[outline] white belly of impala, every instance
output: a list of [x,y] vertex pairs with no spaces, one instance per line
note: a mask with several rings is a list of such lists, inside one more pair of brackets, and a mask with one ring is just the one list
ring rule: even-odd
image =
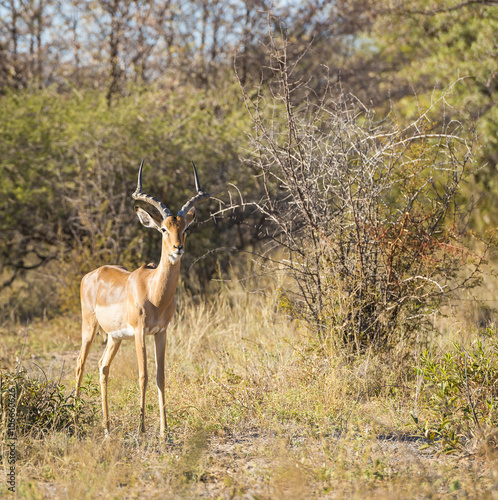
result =
[[[110,336],[117,340],[121,340],[130,339],[134,338],[135,334],[134,329],[129,325],[125,328],[108,332],[107,332]],[[145,327],[145,335],[154,335],[158,333],[161,333],[167,329],[165,327],[156,326],[152,328]]]
[[131,339],[134,338],[135,334],[134,329],[130,326],[127,327],[122,329],[107,332],[109,336],[110,336],[117,340]]

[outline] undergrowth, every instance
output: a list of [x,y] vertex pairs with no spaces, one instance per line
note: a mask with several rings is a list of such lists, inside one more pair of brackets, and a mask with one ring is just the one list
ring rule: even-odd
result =
[[71,435],[84,433],[89,426],[93,426],[96,421],[100,406],[97,386],[88,379],[88,383],[82,387],[82,396],[75,398],[73,392],[69,392],[64,385],[57,381],[33,376],[22,366],[16,371],[1,370],[0,374],[1,386],[1,415],[0,432],[4,435],[12,434],[17,437],[28,435],[35,438],[42,438],[49,433],[63,431]]
[[[485,496],[498,487],[496,456],[491,453],[496,425],[497,340],[494,330],[458,339],[447,334],[449,348],[437,348],[438,342],[426,341],[427,352],[403,356],[402,349],[381,355],[370,352],[352,358],[350,351],[333,350],[326,344],[317,345],[304,329],[279,307],[278,287],[253,295],[236,284],[221,286],[217,296],[205,302],[179,294],[179,307],[168,330],[166,357],[166,406],[169,429],[166,441],[158,439],[158,409],[152,339],[148,338],[149,384],[146,399],[146,434],[139,434],[139,391],[134,342],[124,342],[110,369],[109,386],[111,437],[106,439],[100,424],[100,395],[92,380],[98,375],[97,361],[104,347],[101,341],[95,340],[86,365],[87,383],[81,398],[75,401],[69,388],[74,387],[73,370],[62,370],[59,363],[72,357],[75,364],[81,338],[73,319],[33,323],[28,330],[24,359],[26,370],[6,369],[2,372],[2,430],[5,437],[9,392],[15,390],[16,415],[17,491],[22,498],[198,498],[236,498],[249,495],[263,499],[324,497],[373,498],[426,498],[455,494]],[[16,359],[22,345],[21,334],[9,334],[6,330],[4,358]],[[30,368],[35,350],[36,364],[45,369],[47,377]],[[55,343],[44,351],[37,348],[51,339]],[[423,443],[433,443],[429,450],[419,450]],[[454,456],[438,455],[438,451],[453,451]],[[0,484],[0,496],[8,494],[4,484]],[[414,427],[411,414],[416,415],[419,424]]]
[[417,427],[431,444],[440,443],[444,452],[449,453],[468,450],[470,445],[475,446],[487,441],[490,435],[495,435],[498,424],[498,340],[495,328],[487,328],[469,345],[463,345],[459,342],[454,342],[452,348],[445,352],[432,352],[427,350],[422,354],[417,372],[423,378],[420,390],[421,401],[425,422],[417,416],[412,416]]

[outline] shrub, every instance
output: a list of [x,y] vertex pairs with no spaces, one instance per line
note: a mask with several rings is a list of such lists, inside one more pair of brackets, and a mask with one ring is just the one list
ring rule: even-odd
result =
[[[273,38],[269,47],[269,63],[274,75],[267,85],[254,90],[243,89],[247,108],[255,124],[251,151],[245,158],[260,175],[265,195],[255,206],[266,218],[266,235],[269,242],[264,258],[292,275],[295,284],[286,291],[295,312],[321,339],[348,346],[358,353],[371,346],[380,349],[390,349],[403,338],[412,340],[452,290],[478,285],[484,258],[469,250],[466,238],[466,226],[470,210],[462,198],[460,189],[471,169],[475,139],[472,124],[449,119],[439,131],[432,127],[434,113],[444,117],[445,99],[444,94],[411,125],[402,127],[397,124],[394,111],[382,120],[352,97],[333,89],[317,97],[305,83],[292,80],[299,57],[292,61],[288,58],[286,42]],[[295,95],[300,95],[300,104],[295,104]]]
[[73,393],[67,394],[64,386],[53,380],[42,380],[29,375],[25,368],[21,368],[18,372],[2,371],[0,375],[1,379],[1,396],[2,400],[1,429],[4,436],[9,428],[9,422],[15,421],[15,436],[30,434],[35,437],[41,437],[48,432],[59,431],[64,431],[70,434],[81,433],[89,426],[94,424],[100,409],[98,387],[90,381],[81,391],[85,398],[79,397],[75,399]]
[[466,448],[472,440],[476,443],[485,441],[490,431],[498,426],[498,340],[494,329],[488,328],[485,332],[485,336],[474,341],[470,348],[465,348],[461,343],[455,343],[451,351],[438,355],[426,351],[422,356],[417,372],[421,379],[420,394],[422,410],[425,419],[413,416],[417,429],[433,444],[440,441],[443,452],[450,453]]

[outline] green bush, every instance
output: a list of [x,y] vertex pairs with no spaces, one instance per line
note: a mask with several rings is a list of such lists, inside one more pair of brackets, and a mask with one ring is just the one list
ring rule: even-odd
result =
[[[120,264],[133,270],[145,261],[159,260],[161,240],[154,231],[144,230],[137,219],[131,194],[135,188],[140,160],[145,158],[144,189],[161,199],[175,214],[195,190],[190,161],[195,161],[203,188],[215,195],[225,192],[229,183],[235,183],[246,192],[251,189],[250,173],[236,167],[248,120],[238,103],[239,89],[228,83],[222,89],[210,91],[183,88],[169,94],[159,89],[130,89],[130,94],[115,101],[112,110],[108,107],[104,96],[97,91],[63,92],[56,88],[10,92],[0,96],[0,204],[2,208],[0,252],[0,316],[10,314],[22,319],[42,315],[45,309],[53,314],[75,309],[79,303],[79,281],[85,273],[103,264]],[[218,255],[208,253],[217,247],[232,246],[241,239],[237,229],[245,221],[232,221],[229,228],[214,223],[195,226],[195,236],[189,239],[183,268],[196,264],[184,278],[191,288],[198,281],[206,284]],[[33,281],[38,274],[47,283],[47,274],[51,277],[49,293],[45,292],[40,302]],[[207,218],[210,207],[208,202],[199,211],[199,220]]]
[[427,351],[423,353],[417,373],[422,380],[420,391],[422,410],[425,420],[420,417],[413,416],[417,428],[429,441],[429,445],[437,442],[441,443],[443,452],[449,453],[464,449],[472,442],[476,443],[485,440],[487,435],[498,426],[498,340],[494,329],[488,328],[482,337],[476,340],[467,348],[456,342],[451,350],[441,355],[437,355]]
[[[85,397],[74,398],[73,393],[67,394],[65,386],[53,380],[41,380],[30,375],[23,367],[22,369],[16,372],[10,371],[2,371],[0,375],[1,379],[1,424],[0,428],[3,435],[20,436],[30,434],[35,437],[43,437],[46,433],[56,431],[65,431],[71,435],[83,433],[87,427],[94,425],[100,408],[98,387],[89,380],[88,384],[82,387],[81,392]],[[15,431],[13,426],[15,422]]]

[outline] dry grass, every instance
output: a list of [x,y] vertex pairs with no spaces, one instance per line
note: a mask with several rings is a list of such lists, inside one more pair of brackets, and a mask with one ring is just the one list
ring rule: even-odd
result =
[[[397,361],[397,355],[367,356],[348,363],[341,353],[325,353],[278,308],[278,293],[250,294],[235,284],[221,289],[214,300],[203,302],[181,296],[179,308],[168,333],[167,366],[167,403],[169,438],[165,443],[158,440],[158,411],[154,379],[151,375],[147,398],[146,435],[138,434],[138,390],[136,360],[133,342],[124,343],[112,366],[109,388],[112,435],[107,441],[100,426],[91,427],[82,438],[54,432],[41,441],[28,436],[17,440],[16,484],[19,498],[400,498],[498,498],[498,462],[492,453],[453,457],[437,454],[436,450],[420,451],[421,443],[410,437],[410,412],[417,409],[417,380],[411,366]],[[79,317],[68,317],[30,324],[22,361],[30,373],[37,374],[39,365],[49,378],[60,379],[72,390],[74,366],[79,349]],[[3,327],[1,351],[2,367],[12,369],[21,352],[25,327]],[[104,348],[101,339],[96,339],[87,364],[88,380],[98,381],[97,360]],[[153,376],[153,344],[149,342],[149,368]],[[0,496],[7,496],[6,483],[0,483]]]

